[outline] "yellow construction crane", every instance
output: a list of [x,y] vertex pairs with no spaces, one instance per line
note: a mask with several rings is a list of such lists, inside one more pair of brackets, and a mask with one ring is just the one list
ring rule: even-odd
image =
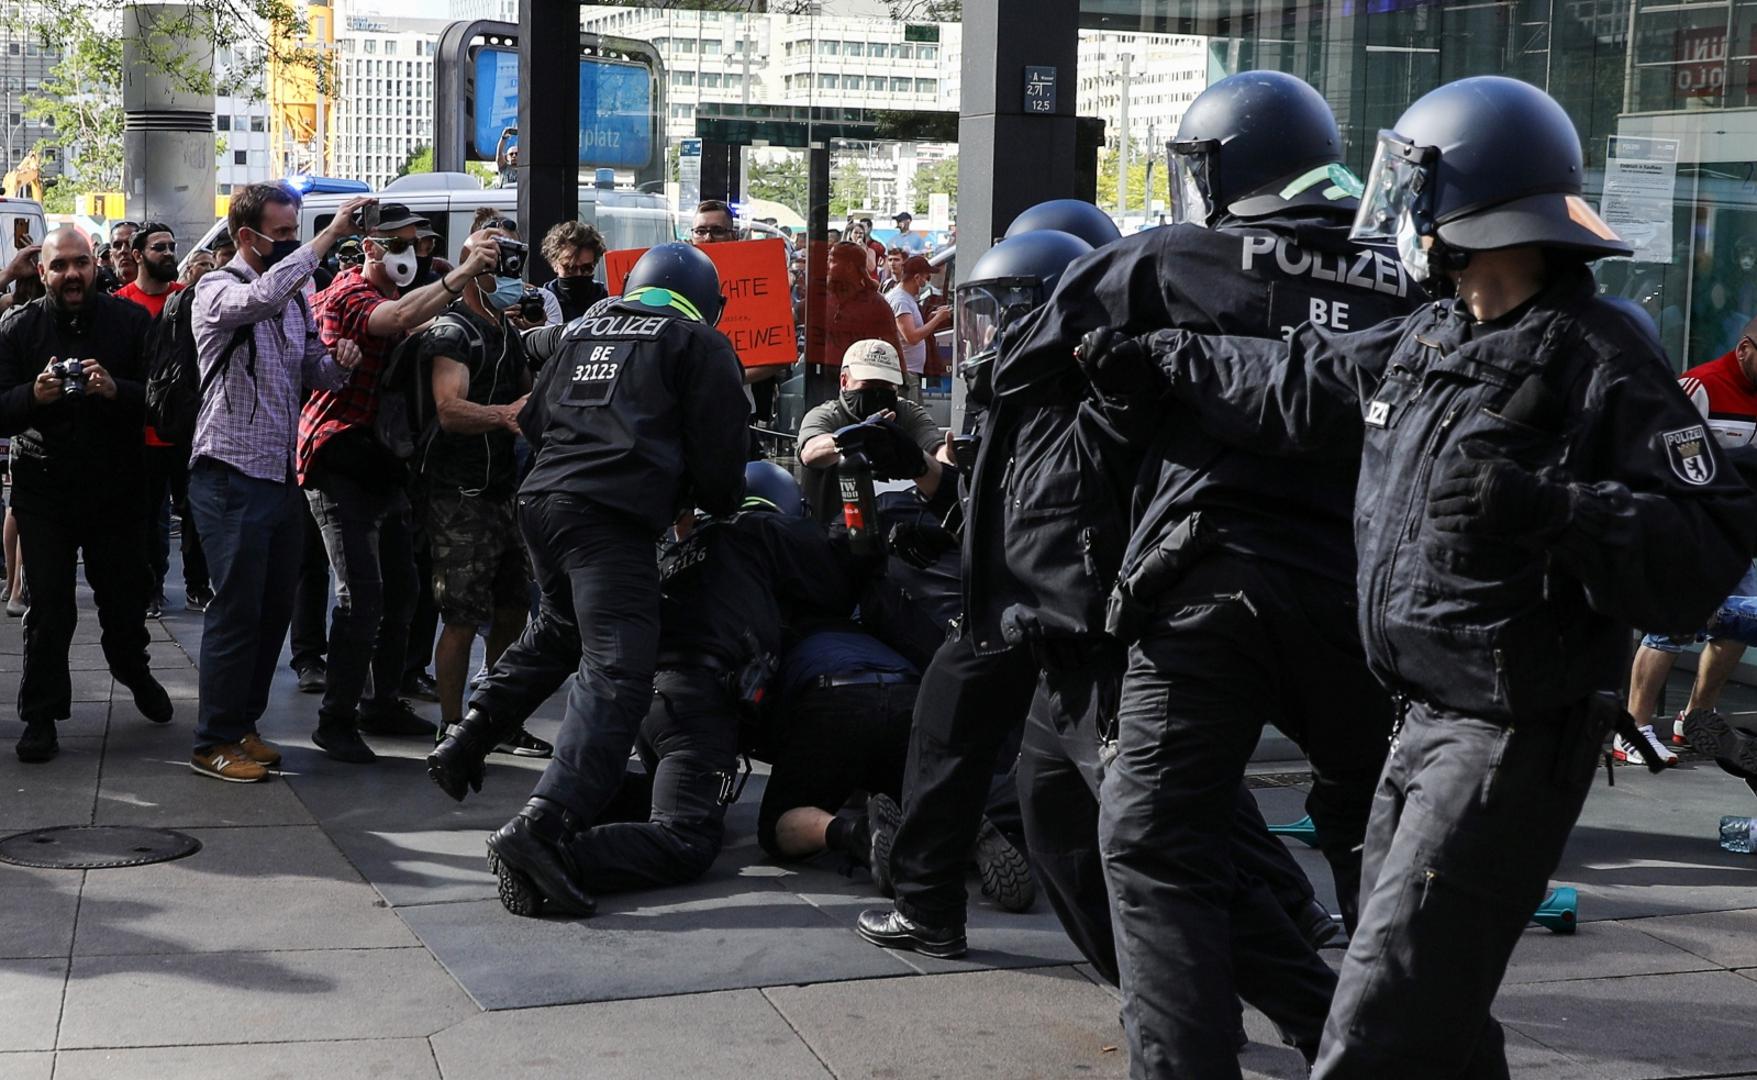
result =
[[34,150],[25,155],[16,168],[6,173],[0,184],[6,196],[26,198],[41,202],[43,198],[43,188],[41,179],[39,158]]

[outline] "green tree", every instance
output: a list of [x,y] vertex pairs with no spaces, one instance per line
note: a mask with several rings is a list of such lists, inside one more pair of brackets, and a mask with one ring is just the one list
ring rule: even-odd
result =
[[829,210],[833,228],[839,219],[844,219],[851,211],[863,208],[868,200],[870,192],[869,185],[862,171],[854,160],[845,158],[837,169],[832,185]]
[[959,23],[962,19],[961,0],[885,0],[885,5],[892,20],[904,22],[926,22]]
[[[1141,147],[1132,144],[1130,158],[1128,188],[1128,211],[1139,214],[1148,211],[1150,200],[1159,200],[1169,209],[1169,186],[1164,161],[1157,162],[1153,170],[1152,193],[1148,195],[1147,165]],[[1118,156],[1115,151],[1107,148],[1099,152],[1098,206],[1114,214],[1118,212],[1116,196],[1117,182]]]
[[[432,145],[425,144],[412,149],[398,168],[397,177],[434,171],[434,158]],[[495,172],[482,162],[468,161],[465,171],[483,181],[485,185],[494,183],[497,179]]]
[[954,155],[943,160],[920,166],[916,172],[914,186],[914,210],[923,211],[927,208],[927,200],[930,195],[940,193],[949,195],[952,203],[956,205],[958,193],[958,158]]
[[749,171],[747,190],[751,198],[777,202],[805,217],[809,202],[807,165],[803,158],[791,154],[766,163],[753,163]]
[[[55,134],[38,141],[37,151],[55,147],[62,155],[62,173],[48,202],[70,207],[77,193],[121,190],[123,153],[121,96],[123,76],[122,15],[130,0],[78,0],[52,7],[46,3],[7,4],[0,20],[15,36],[33,40],[60,55],[37,93],[25,95],[24,114],[54,129]],[[142,63],[169,76],[176,87],[200,93],[261,96],[262,89],[251,77],[270,64],[313,71],[323,92],[334,93],[333,62],[318,50],[301,45],[307,25],[303,5],[283,0],[189,0],[179,16],[162,16],[138,42]],[[220,49],[231,49],[238,62],[217,72],[210,58]]]

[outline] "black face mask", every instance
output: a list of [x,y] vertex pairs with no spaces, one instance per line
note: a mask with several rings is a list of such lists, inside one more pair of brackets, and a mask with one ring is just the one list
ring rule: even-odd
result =
[[841,391],[841,400],[850,413],[858,419],[863,421],[877,413],[889,410],[893,411],[897,408],[898,398],[896,387],[888,385],[866,387]]
[[303,246],[297,239],[275,240],[271,239],[270,250],[265,254],[259,251],[255,252],[263,262],[265,270],[272,267],[298,250]]
[[557,278],[555,290],[559,299],[566,301],[576,301],[583,300],[590,296],[595,279],[590,276],[570,276]]
[[420,256],[418,255],[416,259],[416,266],[417,280],[423,279],[431,272],[433,260],[433,256]]

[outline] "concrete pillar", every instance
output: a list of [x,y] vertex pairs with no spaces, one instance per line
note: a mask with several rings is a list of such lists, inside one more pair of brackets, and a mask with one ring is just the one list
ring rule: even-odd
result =
[[169,53],[200,70],[212,70],[212,38],[199,29],[200,10],[179,4],[136,3],[123,8],[124,189],[128,216],[135,221],[157,220],[170,225],[183,245],[192,243],[215,222],[215,142],[213,93],[191,91],[164,70],[163,57]]
[[547,0],[521,0],[519,20],[520,149],[517,217],[532,253],[525,279],[533,286],[547,281],[555,275],[538,250],[545,231],[558,222],[579,217],[579,6]]
[[[959,137],[958,262],[961,269],[971,266],[1021,211],[1044,200],[1082,195],[1076,127],[1078,4],[1065,0],[965,0],[963,7],[963,51]],[[1027,109],[1026,67],[1055,69],[1056,96],[1053,109],[1044,113]]]

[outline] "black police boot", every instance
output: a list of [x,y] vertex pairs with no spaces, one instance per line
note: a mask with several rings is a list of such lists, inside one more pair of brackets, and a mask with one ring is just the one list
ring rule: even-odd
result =
[[46,763],[57,755],[59,748],[55,721],[51,720],[27,722],[23,735],[19,739],[15,748],[16,757],[23,763]]
[[376,761],[378,755],[362,740],[355,716],[339,717],[325,717],[320,713],[319,726],[312,736],[313,743],[331,759],[352,764],[367,764]]
[[429,777],[447,794],[457,801],[463,801],[468,789],[480,793],[485,773],[484,762],[500,741],[499,728],[487,714],[472,707],[460,721],[449,728],[436,748],[426,759]]
[[1344,926],[1319,902],[1314,898],[1308,900],[1293,917],[1297,929],[1313,949],[1323,948],[1342,932]]
[[912,951],[932,957],[949,959],[963,956],[967,950],[967,941],[963,927],[931,927],[913,920],[893,908],[868,909],[859,916],[856,929],[863,938],[882,947]]
[[168,723],[174,716],[174,706],[166,690],[145,667],[135,671],[113,673],[114,678],[131,692],[136,709],[149,721],[159,724]]
[[982,894],[1009,912],[1026,912],[1034,905],[1037,890],[1026,858],[985,815],[981,823],[974,851],[974,857],[980,877]]
[[489,866],[498,878],[500,899],[509,912],[526,917],[538,917],[547,907],[562,915],[581,917],[595,914],[596,901],[579,883],[566,847],[568,839],[580,829],[577,820],[559,805],[541,797],[533,797],[515,817],[488,838]]
[[902,818],[900,807],[890,796],[881,793],[870,797],[867,806],[868,831],[870,839],[867,864],[875,885],[883,895],[890,897],[895,895],[890,873],[890,859],[892,844]]

